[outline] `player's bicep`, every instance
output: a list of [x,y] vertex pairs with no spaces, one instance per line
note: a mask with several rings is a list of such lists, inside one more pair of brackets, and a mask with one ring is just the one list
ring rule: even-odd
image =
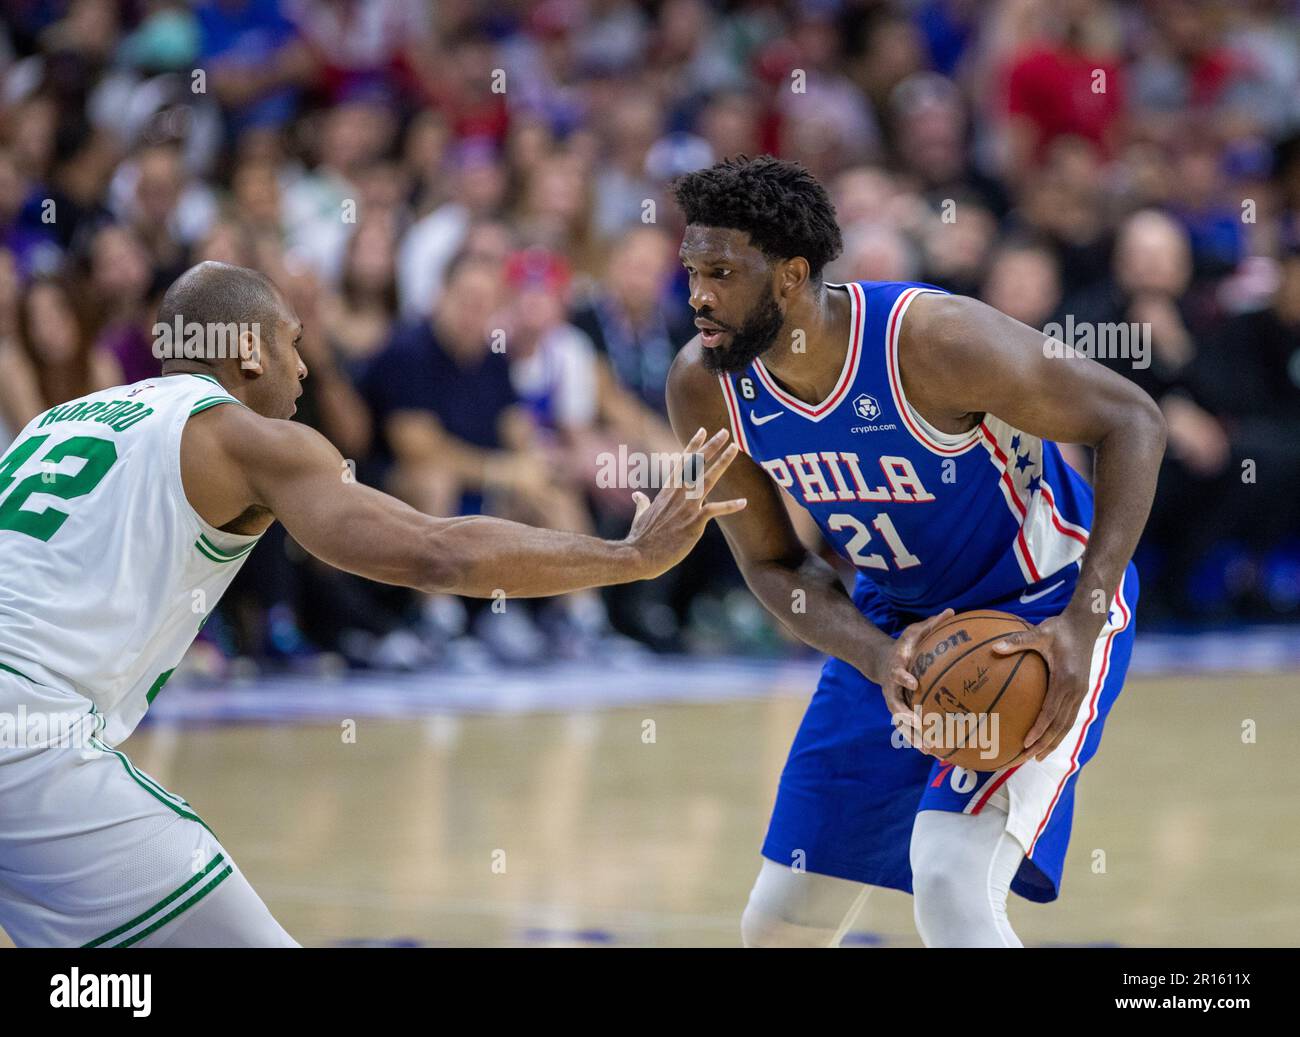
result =
[[267,508],[305,550],[333,566],[383,582],[405,583],[426,564],[432,520],[396,499],[357,482],[352,471],[339,452],[319,432],[300,425],[263,419],[258,439],[238,451],[236,456],[254,503]]
[[926,397],[938,397],[950,412],[988,412],[1019,429],[1057,442],[1094,445],[1136,411],[1154,409],[1154,402],[1132,382],[1090,359],[1063,355],[1048,336],[976,300],[960,297],[922,297],[924,316],[905,327],[905,379],[925,386]]

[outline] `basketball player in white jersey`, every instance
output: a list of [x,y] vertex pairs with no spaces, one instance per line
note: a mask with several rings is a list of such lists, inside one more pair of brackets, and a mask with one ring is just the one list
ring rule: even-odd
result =
[[703,502],[736,453],[723,432],[706,442],[703,429],[687,448],[704,456],[701,477],[667,484],[652,502],[641,494],[629,537],[617,542],[481,517],[434,519],[350,478],[342,456],[318,432],[290,421],[307,371],[296,348],[302,325],[271,281],[253,270],[205,262],[178,278],[163,299],[157,320],[168,327],[245,325],[241,358],[164,361],[161,376],[53,407],[22,430],[0,462],[0,737],[0,828],[0,925],[19,946],[295,946],[188,801],[166,790],[114,747],[133,731],[258,539],[277,518],[306,550],[328,563],[375,580],[429,591],[478,596],[544,596],[657,576],[686,556],[711,518],[742,509],[744,501]]

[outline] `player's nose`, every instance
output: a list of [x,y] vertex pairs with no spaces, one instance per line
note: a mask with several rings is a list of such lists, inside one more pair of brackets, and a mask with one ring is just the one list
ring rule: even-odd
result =
[[714,293],[703,288],[698,281],[690,287],[689,303],[694,310],[698,312],[702,309],[716,307],[716,300]]

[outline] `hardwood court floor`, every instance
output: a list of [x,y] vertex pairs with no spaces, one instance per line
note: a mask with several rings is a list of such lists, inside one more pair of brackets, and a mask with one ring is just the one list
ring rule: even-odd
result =
[[[306,945],[403,941],[427,945],[734,945],[779,772],[810,689],[782,688],[763,698],[572,713],[446,715],[403,721],[358,720],[355,743],[344,742],[339,724],[145,729],[124,746],[136,764],[188,799],[212,827],[285,927]],[[1112,714],[1101,750],[1081,779],[1062,897],[1049,906],[1011,897],[1010,918],[1026,944],[1295,945],[1300,927],[1300,783],[1293,746],[1300,727],[1300,675],[1134,678]],[[846,944],[917,946],[909,896],[875,890]],[[1244,745],[1241,725],[1255,722],[1257,741]],[[654,720],[654,742],[643,741],[646,720]]]

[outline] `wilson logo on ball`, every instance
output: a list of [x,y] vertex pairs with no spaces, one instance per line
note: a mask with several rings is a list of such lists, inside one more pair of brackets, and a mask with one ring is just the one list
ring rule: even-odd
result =
[[913,671],[919,685],[907,701],[916,712],[924,746],[945,763],[982,772],[996,770],[1008,764],[1020,752],[1029,729],[1041,711],[1049,676],[1045,659],[1032,649],[998,654],[994,645],[1032,628],[1024,618],[994,610],[981,610],[958,614],[929,633],[918,643]]
[[918,655],[913,665],[913,672],[918,677],[923,676],[927,670],[938,658],[943,656],[950,650],[970,640],[968,633],[963,629],[957,631],[946,638],[938,642],[929,650]]

